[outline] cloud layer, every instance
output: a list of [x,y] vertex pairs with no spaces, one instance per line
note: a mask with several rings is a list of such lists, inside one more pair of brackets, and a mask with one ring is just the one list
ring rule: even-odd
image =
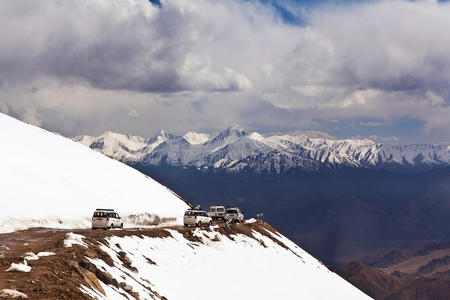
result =
[[[431,1],[385,1],[321,6],[307,11],[291,3],[292,15],[301,15],[305,23],[300,26],[284,21],[278,10],[258,2],[227,0],[181,0],[161,1],[161,8],[145,0],[75,1],[50,0],[43,2],[19,0],[0,2],[0,110],[64,134],[97,133],[109,129],[146,135],[163,127],[170,130],[218,129],[234,121],[255,130],[323,130],[339,136],[359,134],[409,137],[424,141],[448,141],[450,121],[449,93],[450,73],[450,4]],[[411,120],[421,124],[419,133],[405,133],[404,120]]]

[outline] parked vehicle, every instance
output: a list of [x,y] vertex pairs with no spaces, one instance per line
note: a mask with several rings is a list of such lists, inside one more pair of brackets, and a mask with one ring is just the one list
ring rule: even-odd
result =
[[244,221],[244,216],[240,209],[237,207],[228,207],[226,210],[225,216],[225,220],[229,223],[235,222],[239,222],[239,223]]
[[214,205],[215,206],[211,206],[209,212],[208,211],[208,216],[212,218],[214,220],[222,219],[223,221],[225,218],[225,208],[224,206]]
[[184,226],[194,225],[197,226],[208,225],[212,225],[212,218],[208,216],[208,215],[204,210],[198,209],[190,209],[185,212],[184,219]]
[[104,229],[106,230],[114,228],[119,228],[123,229],[123,223],[121,217],[113,210],[115,209],[96,209],[96,210],[93,215],[92,220],[92,229]]

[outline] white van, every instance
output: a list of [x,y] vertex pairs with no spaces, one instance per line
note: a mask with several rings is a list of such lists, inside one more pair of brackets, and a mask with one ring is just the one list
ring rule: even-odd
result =
[[240,223],[244,221],[244,216],[240,209],[237,207],[227,207],[225,216],[225,220],[230,223],[235,222],[236,222]]
[[214,220],[222,219],[223,221],[225,218],[225,208],[224,206],[214,205],[215,206],[211,206],[209,212],[208,211],[208,216],[212,218]]
[[197,209],[189,209],[185,212],[184,217],[184,226],[194,225],[197,226],[207,225],[211,226],[212,224],[212,218],[208,216],[208,215],[205,211]]
[[106,230],[115,228],[119,228],[123,229],[123,223],[121,217],[113,210],[115,209],[96,209],[96,210],[93,215],[92,220],[92,229],[104,229]]

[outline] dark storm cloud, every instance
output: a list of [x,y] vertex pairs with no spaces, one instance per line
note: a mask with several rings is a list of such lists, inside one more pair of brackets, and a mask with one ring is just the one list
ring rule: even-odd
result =
[[[219,128],[234,122],[270,130],[270,126],[291,131],[296,126],[312,129],[326,130],[330,120],[352,121],[359,126],[367,120],[386,124],[401,117],[423,121],[423,135],[437,132],[449,139],[450,114],[449,101],[450,65],[450,4],[431,1],[374,1],[346,4],[322,4],[319,8],[297,9],[295,1],[171,0],[155,5],[146,0],[123,0],[95,1],[91,0],[39,1],[0,1],[0,110],[55,130],[62,127],[65,134],[105,130],[132,131],[140,134],[163,127],[169,129]],[[292,18],[301,17],[301,22],[285,22],[288,14]]]
[[[144,6],[141,13],[137,8],[122,18],[118,7],[103,7],[99,5],[75,5],[69,1],[48,1],[40,3],[34,14],[18,10],[1,21],[6,25],[2,31],[2,42],[9,44],[10,49],[5,49],[0,56],[0,75],[3,82],[9,83],[22,82],[41,76],[49,76],[64,80],[77,80],[84,81],[95,87],[107,89],[125,89],[145,91],[171,91],[180,89],[178,75],[173,71],[179,61],[181,48],[173,44],[173,40],[182,43],[179,38],[175,37],[176,33],[161,26],[159,21],[143,17]],[[162,34],[159,43],[152,45],[152,37],[155,33]],[[16,4],[9,2],[1,4],[13,6]],[[177,19],[176,15],[170,15],[166,17]],[[17,29],[13,32],[5,29]],[[34,29],[33,24],[37,25]]]
[[[0,53],[0,82],[7,84],[21,83],[44,76],[52,77],[64,81],[80,81],[101,89],[119,89],[146,92],[176,92],[182,90],[212,89],[235,90],[241,88],[232,77],[224,78],[222,83],[192,81],[190,73],[181,73],[187,56],[195,47],[190,36],[191,14],[183,14],[181,10],[170,6],[160,9],[145,1],[113,1],[106,3],[85,0],[77,1],[52,1],[30,3],[34,10],[15,3],[19,2],[1,2],[0,7],[2,14],[0,37],[4,46]],[[220,77],[223,70],[219,69],[216,75]]]

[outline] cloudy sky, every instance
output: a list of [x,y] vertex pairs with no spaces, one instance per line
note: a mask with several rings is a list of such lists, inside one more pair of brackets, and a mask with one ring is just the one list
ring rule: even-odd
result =
[[30,123],[70,136],[81,134],[97,135],[107,130],[149,136],[161,129],[178,133],[189,131],[212,132],[237,122],[249,131],[270,132],[320,131],[336,137],[369,137],[382,143],[450,143],[450,3],[434,1],[404,1],[184,0],[42,0],[0,1],[0,111]]

